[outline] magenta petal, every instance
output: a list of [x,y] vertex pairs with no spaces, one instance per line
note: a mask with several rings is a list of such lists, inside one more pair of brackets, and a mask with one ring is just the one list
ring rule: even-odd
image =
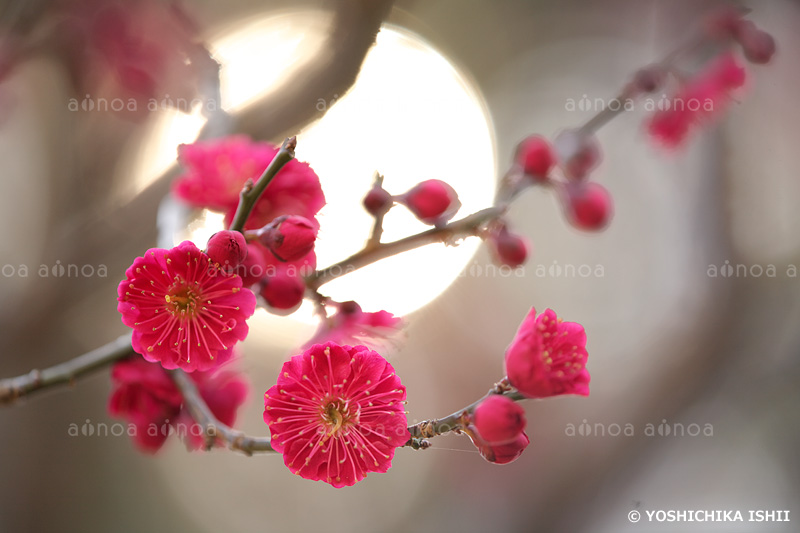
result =
[[333,343],[315,345],[285,363],[275,386],[269,389],[265,395],[264,421],[269,425],[274,448],[283,455],[285,464],[293,472],[307,479],[324,481],[335,487],[349,486],[361,480],[370,472],[385,472],[390,468],[395,448],[403,445],[410,438],[404,411],[405,389],[391,366],[377,353],[363,346],[343,346]]

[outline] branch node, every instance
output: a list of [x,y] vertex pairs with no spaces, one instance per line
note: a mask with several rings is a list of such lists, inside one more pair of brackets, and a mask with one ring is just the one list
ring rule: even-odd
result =
[[283,144],[283,148],[289,152],[293,158],[294,156],[294,152],[296,148],[297,144],[297,139],[295,135],[286,139]]
[[[37,369],[32,369],[28,375],[33,387],[39,387],[42,382],[42,375],[41,371]],[[70,376],[70,382],[74,381],[74,377]]]
[[432,446],[429,440],[425,439],[412,437],[405,445],[410,447],[415,450],[423,450]]
[[437,435],[436,426],[436,420],[427,420],[422,422],[418,425],[419,429],[420,438],[422,439],[435,437]]

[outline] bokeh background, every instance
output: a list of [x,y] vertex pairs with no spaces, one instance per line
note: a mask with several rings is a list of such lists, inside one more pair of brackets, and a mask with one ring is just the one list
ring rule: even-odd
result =
[[[584,234],[569,227],[552,195],[540,190],[527,191],[509,214],[514,228],[530,238],[536,249],[524,272],[501,275],[478,244],[420,252],[380,270],[366,271],[332,293],[355,296],[367,309],[407,313],[408,328],[390,358],[408,389],[410,421],[443,416],[479,398],[502,374],[502,355],[523,316],[533,305],[586,325],[592,396],[525,403],[532,445],[509,467],[485,463],[465,437],[441,436],[428,451],[399,450],[390,472],[340,490],[291,475],[277,454],[247,458],[223,451],[187,454],[177,439],[154,457],[139,454],[127,437],[69,436],[69,425],[114,424],[105,412],[110,378],[103,370],[66,391],[53,391],[0,410],[0,531],[528,531],[561,532],[685,531],[783,532],[800,528],[800,410],[800,288],[795,268],[800,264],[799,53],[800,6],[794,1],[753,1],[751,19],[775,36],[780,51],[770,66],[751,68],[748,91],[721,123],[694,137],[687,149],[673,153],[658,149],[643,132],[644,111],[627,112],[599,132],[605,159],[594,177],[613,193],[617,215],[603,234]],[[223,64],[222,100],[234,118],[209,130],[245,132],[273,142],[300,131],[298,154],[318,170],[331,206],[321,217],[321,264],[355,252],[370,228],[358,205],[375,169],[387,174],[386,186],[398,193],[421,179],[450,180],[465,200],[464,214],[491,203],[496,177],[505,171],[518,141],[530,133],[550,134],[588,119],[597,99],[610,99],[635,68],[647,64],[686,39],[714,3],[702,1],[480,1],[476,0],[318,1],[187,1],[186,5]],[[204,119],[163,109],[144,117],[70,107],[90,96],[73,81],[75,59],[46,45],[52,28],[36,24],[55,2],[3,2],[3,27],[39,28],[28,35],[39,43],[0,85],[0,267],[0,376],[14,376],[71,358],[125,333],[115,309],[116,286],[133,257],[157,243],[156,210],[168,189],[177,142],[192,142]],[[252,336],[244,344],[244,367],[253,384],[251,398],[239,416],[243,430],[264,435],[261,395],[274,381],[281,363],[315,329],[302,310],[292,317],[255,316]],[[629,523],[628,512],[662,509],[741,510],[790,510],[790,523]],[[40,267],[92,265],[94,276],[41,276]],[[368,28],[382,21],[384,28],[349,96],[344,96],[371,40]],[[388,230],[394,237],[419,229],[400,214]],[[304,105],[288,105],[294,92],[307,95]],[[674,434],[693,425],[703,429],[697,436]],[[585,98],[593,104],[586,110],[568,104]]]

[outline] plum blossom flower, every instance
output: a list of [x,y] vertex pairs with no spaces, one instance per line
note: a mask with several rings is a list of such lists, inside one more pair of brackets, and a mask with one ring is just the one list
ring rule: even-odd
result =
[[695,128],[712,120],[723,113],[731,100],[731,92],[744,86],[746,75],[745,70],[737,61],[733,53],[726,53],[711,62],[705,69],[684,84],[673,97],[667,108],[658,111],[648,120],[647,129],[652,138],[668,148],[681,146]]
[[327,342],[334,342],[338,344],[365,344],[374,348],[382,345],[392,337],[398,333],[403,326],[403,320],[389,312],[382,310],[375,312],[364,312],[354,300],[338,304],[338,310],[331,316],[323,320],[314,336],[304,345],[305,349],[312,345]]
[[[184,406],[181,394],[164,368],[157,364],[149,362],[138,356],[116,362],[112,368],[113,389],[108,404],[108,410],[112,416],[128,420],[135,428],[135,432],[130,433],[137,447],[143,452],[154,453],[160,449],[170,434],[177,433],[184,436],[187,447],[191,449],[200,449],[204,443],[203,430],[193,421]],[[189,375],[196,383],[199,393],[217,419],[228,425],[234,425],[238,408],[244,403],[248,390],[247,381],[238,373],[227,368],[217,372],[195,372]]]
[[[173,184],[173,192],[192,206],[224,212],[231,221],[238,204],[240,191],[248,179],[257,180],[278,152],[280,148],[269,143],[251,141],[247,136],[233,136],[188,144],[179,146],[179,161],[185,171]],[[308,164],[292,159],[278,172],[256,204],[246,224],[246,229],[258,229],[281,215],[298,215],[311,220],[326,203],[318,177]]]
[[537,317],[535,309],[531,309],[506,352],[505,359],[506,370],[510,383],[524,395],[531,398],[542,398],[564,394],[588,395],[590,376],[585,366],[588,355],[586,349],[586,336],[583,326],[577,323],[562,321],[550,308]]
[[269,425],[273,448],[283,455],[284,462],[291,471],[307,479],[324,481],[338,488],[355,484],[371,472],[387,472],[396,448],[404,445],[410,439],[404,409],[406,392],[392,366],[379,354],[363,346],[342,346],[332,343],[315,345],[284,363],[276,385],[269,389],[265,395],[264,421]]
[[126,272],[126,277],[118,286],[118,310],[121,314],[123,323],[133,329],[132,348],[149,361],[158,361],[167,369],[180,368],[188,372],[211,369],[231,358],[231,348],[248,334],[247,319],[254,313],[256,300],[250,289],[242,289],[242,279],[215,267],[210,258],[189,241],[185,241],[173,249],[149,249],[143,257],[138,257]]
[[148,362],[139,356],[134,357],[115,363],[111,372],[113,390],[108,402],[108,411],[111,416],[127,419],[136,429],[133,439],[138,448],[143,451],[153,453],[159,450],[166,440],[169,433],[160,429],[169,420],[174,420],[181,410],[182,397],[169,376],[160,365]]

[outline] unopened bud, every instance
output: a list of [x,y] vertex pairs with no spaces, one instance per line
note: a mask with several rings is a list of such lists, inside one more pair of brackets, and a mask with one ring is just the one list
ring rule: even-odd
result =
[[393,203],[392,197],[386,190],[379,186],[374,186],[366,195],[363,201],[363,205],[366,211],[373,216],[378,216],[384,214],[392,207]]
[[305,291],[305,284],[301,276],[294,274],[294,275],[285,270],[279,270],[275,275],[269,276],[264,279],[260,294],[269,305],[275,309],[284,310],[290,309],[301,303],[303,299]]
[[302,216],[290,215],[278,217],[269,224],[258,231],[257,237],[261,243],[272,252],[275,257],[282,261],[293,261],[302,258],[313,250],[318,230],[312,222]]
[[495,263],[508,266],[514,268],[525,263],[529,255],[530,245],[527,239],[518,234],[511,232],[504,224],[501,228],[491,233],[487,238],[487,242],[492,256]]
[[537,181],[546,181],[550,170],[554,164],[556,157],[550,145],[546,139],[539,135],[533,135],[522,141],[518,147],[516,156],[517,162],[523,170],[525,174]]
[[598,231],[606,227],[613,215],[613,204],[611,196],[604,187],[594,182],[582,184],[566,184],[565,189],[566,197],[564,203],[567,218],[572,225],[579,229],[590,231]]
[[450,185],[440,180],[432,179],[421,182],[399,198],[400,202],[404,204],[415,216],[423,222],[432,225],[450,220],[461,206],[457,193]]
[[212,235],[207,244],[206,253],[211,259],[211,261],[224,267],[235,267],[245,260],[247,253],[247,245],[245,237],[242,233],[237,231],[223,230]]

